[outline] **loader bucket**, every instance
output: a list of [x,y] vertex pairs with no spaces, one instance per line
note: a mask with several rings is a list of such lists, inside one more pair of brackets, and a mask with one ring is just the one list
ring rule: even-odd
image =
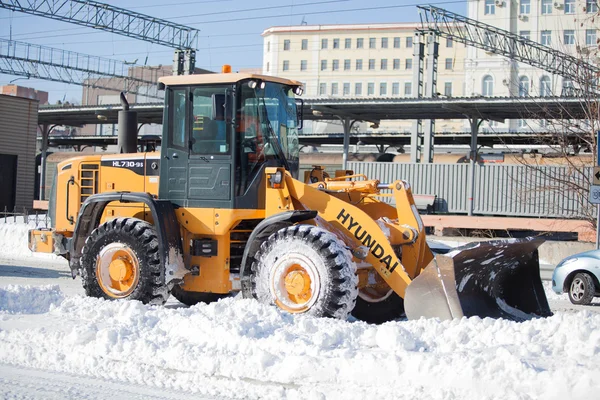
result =
[[503,318],[518,321],[522,321],[537,317],[552,315],[541,281],[537,248],[545,240],[534,238],[472,243],[455,249],[445,254],[439,254],[431,262],[407,287],[404,300],[406,314],[409,319],[416,319],[421,317],[447,319],[476,316],[482,317]]

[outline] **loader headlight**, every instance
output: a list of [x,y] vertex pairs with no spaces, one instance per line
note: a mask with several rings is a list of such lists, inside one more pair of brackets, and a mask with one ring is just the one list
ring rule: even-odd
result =
[[276,188],[281,188],[282,186],[283,177],[283,173],[280,169],[278,171],[271,175],[270,177],[270,181],[271,187]]

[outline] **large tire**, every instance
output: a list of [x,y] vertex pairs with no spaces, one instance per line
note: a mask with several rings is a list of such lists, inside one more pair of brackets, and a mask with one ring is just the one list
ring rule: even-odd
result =
[[568,292],[570,301],[574,304],[583,305],[587,305],[591,303],[595,295],[595,287],[594,282],[592,278],[589,274],[584,272],[580,272],[575,275],[569,286],[569,290]]
[[296,225],[279,230],[271,235],[261,246],[255,257],[251,267],[251,296],[265,304],[276,305],[283,310],[293,313],[303,313],[318,317],[327,317],[346,319],[356,303],[358,278],[356,274],[356,266],[352,260],[352,255],[334,235],[320,228],[309,225]]
[[186,305],[191,306],[195,305],[199,303],[210,303],[229,296],[229,294],[224,294],[208,293],[188,291],[183,290],[180,285],[175,285],[171,291],[171,293],[177,300]]
[[155,229],[152,225],[145,221],[134,218],[116,218],[97,227],[86,240],[82,253],[81,261],[83,286],[88,296],[109,299],[123,299],[138,300],[146,304],[164,304],[169,296],[169,292],[164,280],[164,274],[159,255],[159,244]]

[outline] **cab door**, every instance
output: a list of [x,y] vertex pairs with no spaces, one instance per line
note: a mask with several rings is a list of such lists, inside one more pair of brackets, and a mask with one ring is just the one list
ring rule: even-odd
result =
[[167,199],[180,206],[187,206],[188,180],[189,145],[189,105],[188,101],[189,95],[188,88],[175,88],[167,89],[167,97],[163,120],[163,141],[161,151],[161,159],[159,193],[160,199]]

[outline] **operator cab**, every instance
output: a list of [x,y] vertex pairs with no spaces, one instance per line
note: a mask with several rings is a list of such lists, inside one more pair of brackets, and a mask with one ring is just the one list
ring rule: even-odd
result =
[[165,77],[159,78],[159,87],[166,89],[163,122],[163,140],[161,148],[161,160],[159,198],[168,200],[182,207],[250,209],[264,209],[261,186],[264,182],[264,169],[269,166],[285,167],[296,178],[298,174],[299,162],[299,147],[298,134],[302,118],[297,108],[295,94],[302,94],[301,82],[268,76],[240,73],[223,73]]

